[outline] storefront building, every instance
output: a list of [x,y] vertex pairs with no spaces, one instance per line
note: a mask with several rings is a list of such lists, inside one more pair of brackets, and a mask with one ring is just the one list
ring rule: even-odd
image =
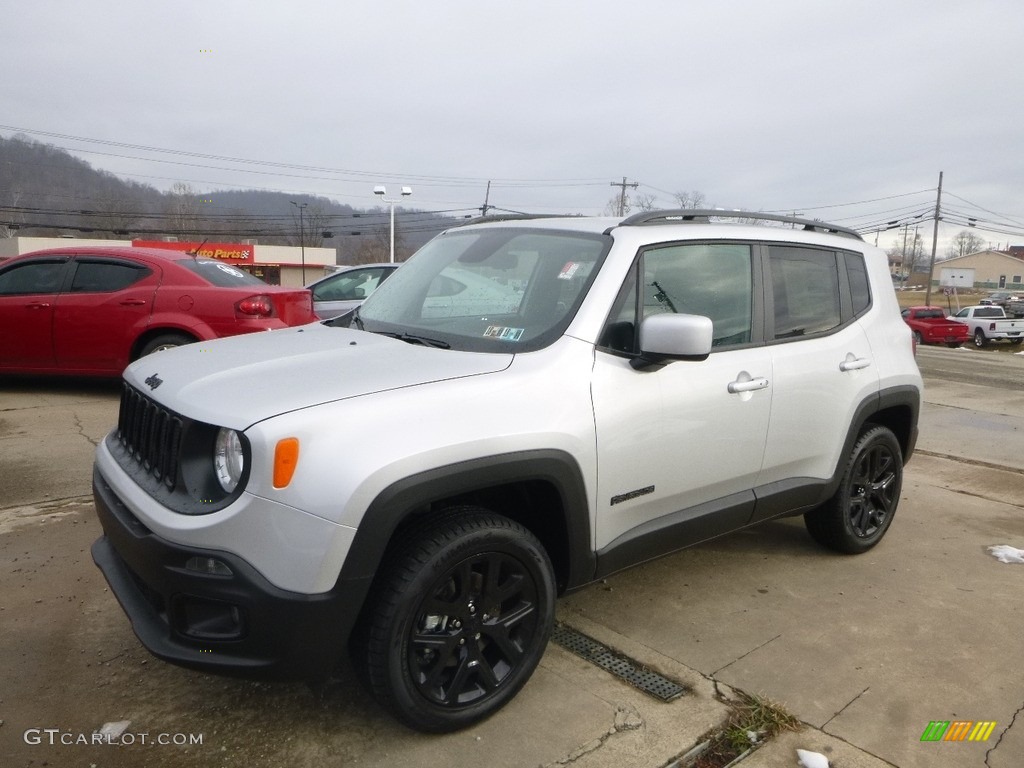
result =
[[39,250],[56,248],[67,249],[94,247],[147,247],[196,253],[201,257],[221,260],[251,273],[270,284],[299,287],[310,283],[326,274],[336,261],[334,248],[263,245],[251,242],[233,243],[163,240],[102,240],[56,237],[13,237],[0,239],[0,260]]

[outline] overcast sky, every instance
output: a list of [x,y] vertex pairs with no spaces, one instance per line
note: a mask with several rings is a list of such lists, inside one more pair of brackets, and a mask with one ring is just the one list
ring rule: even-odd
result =
[[1024,243],[1024,4],[1017,0],[844,1],[522,0],[512,2],[393,0],[299,3],[228,0],[151,2],[0,0],[0,136],[19,133],[66,148],[95,166],[164,189],[185,180],[198,191],[251,187],[321,194],[360,208],[374,206],[373,185],[412,186],[410,205],[428,210],[474,209],[483,203],[488,179],[491,205],[518,211],[600,214],[617,191],[610,183],[626,178],[662,207],[674,206],[673,191],[700,190],[714,206],[805,214],[858,227],[933,210],[939,172],[944,170],[944,237],[957,233],[969,215],[999,224],[979,233],[993,244]]

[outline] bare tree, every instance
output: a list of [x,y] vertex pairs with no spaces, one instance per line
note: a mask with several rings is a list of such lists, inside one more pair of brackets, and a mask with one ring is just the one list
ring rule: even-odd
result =
[[947,251],[948,258],[952,258],[962,256],[983,250],[985,245],[985,240],[970,230],[961,230],[953,239]]
[[680,209],[701,209],[706,207],[707,203],[706,197],[703,192],[696,190],[690,191],[680,191],[675,193],[674,196]]
[[628,215],[632,209],[631,198],[627,195],[616,194],[608,201],[602,211],[602,215],[607,216],[620,216],[620,210],[622,215]]
[[328,227],[330,215],[321,203],[304,205],[301,217],[297,209],[293,205],[292,216],[294,235],[291,239],[291,244],[296,246],[303,245],[310,247],[322,247],[324,239],[323,234]]
[[176,235],[187,237],[195,235],[200,229],[200,203],[196,192],[189,184],[182,182],[175,182],[166,200],[164,207],[168,231]]
[[650,211],[655,210],[656,206],[655,202],[657,198],[652,194],[647,194],[637,193],[632,197],[632,202],[638,211]]
[[907,278],[920,268],[926,268],[926,259],[921,235],[917,231],[910,233],[908,228],[904,228],[903,236],[887,252],[890,262],[894,261],[901,264],[900,274]]
[[132,211],[132,207],[137,207],[137,203],[124,194],[116,192],[103,196],[95,208],[98,215],[87,220],[86,226],[112,233],[122,233],[127,232],[137,225],[140,219],[140,213]]

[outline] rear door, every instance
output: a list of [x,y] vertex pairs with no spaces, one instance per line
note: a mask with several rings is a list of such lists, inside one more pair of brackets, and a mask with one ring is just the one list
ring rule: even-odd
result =
[[9,265],[0,270],[0,370],[48,370],[53,368],[55,363],[53,340],[54,309],[60,289],[65,279],[69,260],[67,256],[54,255]]
[[785,504],[799,503],[792,495],[794,487],[803,487],[810,504],[823,481],[830,478],[838,467],[847,433],[859,405],[878,392],[879,373],[868,339],[858,319],[869,309],[871,302],[863,255],[811,247],[774,244],[764,246],[767,258],[766,331],[774,374],[770,429],[765,449],[764,465],[758,483],[767,502],[759,504],[755,520],[778,513],[767,496],[774,490],[790,494]]
[[66,290],[58,296],[54,318],[54,347],[57,364],[61,369],[119,374],[128,363],[132,343],[147,325],[159,280],[158,268],[125,258],[76,256],[72,263],[72,273]]

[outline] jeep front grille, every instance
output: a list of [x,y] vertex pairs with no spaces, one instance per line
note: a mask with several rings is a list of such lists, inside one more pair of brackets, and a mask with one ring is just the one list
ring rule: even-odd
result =
[[122,390],[117,437],[130,456],[148,472],[170,489],[174,489],[177,479],[184,422],[181,417],[159,405],[125,383]]

